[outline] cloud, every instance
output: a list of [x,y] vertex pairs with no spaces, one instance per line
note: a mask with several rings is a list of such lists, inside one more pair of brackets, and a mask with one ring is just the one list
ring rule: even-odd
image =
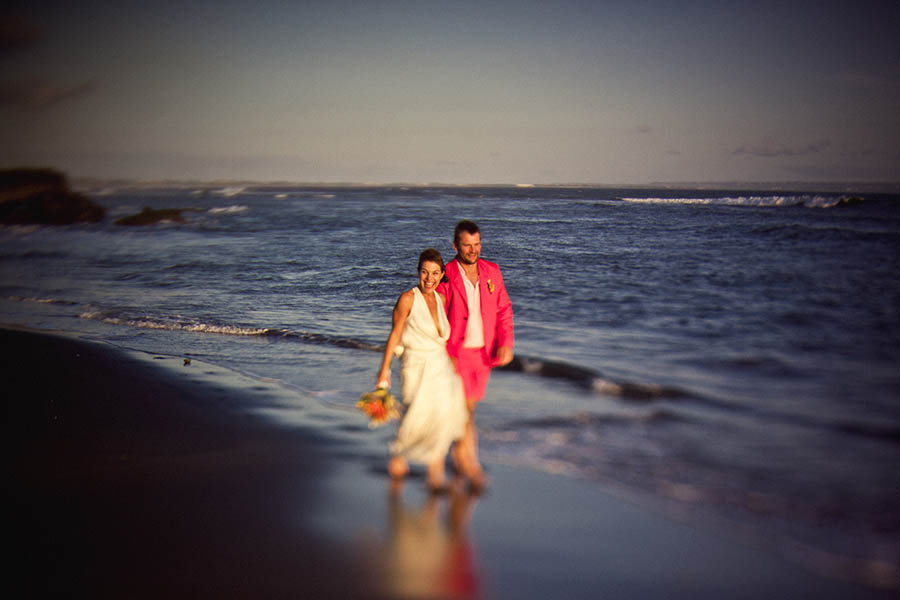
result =
[[769,158],[770,157],[793,157],[820,154],[826,151],[831,145],[830,140],[822,140],[805,144],[791,146],[783,143],[776,142],[768,137],[758,144],[745,144],[732,151],[731,154],[736,155],[744,155]]
[[0,82],[0,107],[5,107],[21,109],[40,110],[49,108],[69,100],[91,93],[96,87],[95,81],[88,81],[75,84],[55,84],[33,79],[11,82]]

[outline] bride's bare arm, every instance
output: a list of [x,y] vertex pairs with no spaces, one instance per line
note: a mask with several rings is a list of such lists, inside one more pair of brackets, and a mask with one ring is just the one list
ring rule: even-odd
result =
[[393,310],[392,323],[392,329],[386,342],[380,371],[377,377],[376,388],[390,388],[391,362],[395,350],[398,344],[413,304],[414,292],[410,290],[400,295]]

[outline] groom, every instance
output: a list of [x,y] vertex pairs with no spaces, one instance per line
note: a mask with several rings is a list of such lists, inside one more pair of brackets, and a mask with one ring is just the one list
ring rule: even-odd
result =
[[466,219],[456,224],[453,247],[458,254],[446,265],[446,280],[436,288],[446,300],[446,309],[451,330],[446,349],[454,361],[463,382],[469,417],[464,436],[453,449],[454,462],[477,488],[484,485],[485,477],[477,457],[477,435],[474,423],[474,411],[479,400],[483,397],[492,367],[505,365],[512,361],[514,340],[512,307],[498,265],[480,258],[481,236],[478,225]]

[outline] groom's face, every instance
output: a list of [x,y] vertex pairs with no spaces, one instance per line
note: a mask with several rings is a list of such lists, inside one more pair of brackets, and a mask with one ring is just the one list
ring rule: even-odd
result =
[[454,243],[454,247],[457,252],[458,259],[465,264],[475,264],[480,255],[481,245],[481,240],[480,233],[471,234],[466,232],[461,232],[458,241]]

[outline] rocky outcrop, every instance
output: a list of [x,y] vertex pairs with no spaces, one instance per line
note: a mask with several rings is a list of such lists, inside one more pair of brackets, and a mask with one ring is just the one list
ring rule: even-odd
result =
[[183,223],[184,219],[181,214],[183,209],[152,209],[146,206],[142,212],[118,219],[114,223],[118,225],[134,226],[149,225],[164,222],[172,222]]
[[70,190],[65,175],[52,169],[38,169],[25,168],[0,170],[0,224],[30,224],[63,225],[81,222],[99,222],[105,217],[105,209],[88,197]]
[[862,197],[852,196],[841,196],[835,205],[840,207],[857,205],[861,204],[865,201]]

